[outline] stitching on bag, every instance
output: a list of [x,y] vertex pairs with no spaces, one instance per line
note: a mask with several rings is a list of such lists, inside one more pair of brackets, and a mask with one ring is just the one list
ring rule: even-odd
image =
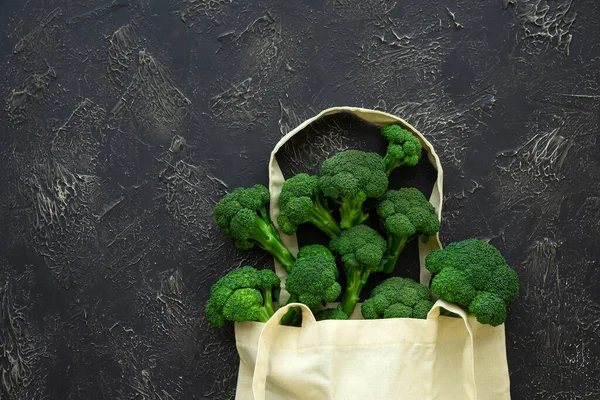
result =
[[[395,342],[375,344],[377,343],[370,344],[350,345],[325,345],[306,347],[302,347],[294,349],[291,349],[287,347],[271,346],[271,350],[276,349],[280,352],[285,353],[302,353],[312,351],[318,349],[344,349],[346,350],[366,348],[376,348],[383,347],[387,348],[394,347],[405,347],[406,344],[416,347],[431,347],[437,344],[434,342],[426,342],[428,343],[407,341],[405,342]],[[249,345],[244,347],[255,350],[258,350],[258,346]]]
[[[308,347],[302,346],[291,350],[289,347],[279,346],[271,344],[270,348],[279,350],[283,352],[302,352],[317,349],[347,349],[366,348],[389,347],[403,347],[406,345],[426,347],[437,344],[437,341],[427,342],[415,342],[408,340],[399,342],[397,339],[395,342],[383,343],[348,344],[343,344],[337,345],[333,344],[323,345],[317,345]],[[254,349],[258,349],[258,345],[247,344],[245,347]]]

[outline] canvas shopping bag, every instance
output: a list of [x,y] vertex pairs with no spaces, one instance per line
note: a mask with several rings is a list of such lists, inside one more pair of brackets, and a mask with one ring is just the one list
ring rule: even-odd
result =
[[[274,400],[367,399],[396,400],[444,399],[453,400],[463,399],[502,400],[511,398],[506,354],[504,325],[494,327],[478,323],[475,318],[469,318],[465,311],[453,304],[438,299],[425,320],[408,318],[371,320],[362,320],[359,305],[349,321],[331,320],[317,322],[309,308],[300,304],[293,304],[280,308],[267,323],[247,322],[235,324],[236,344],[240,358],[236,400]],[[401,119],[383,112],[357,108],[339,107],[329,109],[306,121],[282,138],[273,150],[269,164],[271,203],[271,216],[275,223],[279,212],[279,196],[284,179],[276,158],[277,151],[294,135],[319,118],[340,112],[350,112],[371,123],[378,125],[400,124],[418,137],[438,173],[430,199],[441,219],[443,171],[438,158],[429,142],[413,127]],[[422,284],[429,285],[430,275],[424,266],[425,256],[433,249],[441,247],[438,234],[425,244],[419,241],[420,279]],[[303,316],[302,327],[279,326],[279,320],[291,306],[301,306]],[[282,236],[283,241],[294,254],[299,250],[296,236]],[[440,316],[440,306],[456,314],[461,318]],[[277,274],[285,279],[285,270],[275,261]]]

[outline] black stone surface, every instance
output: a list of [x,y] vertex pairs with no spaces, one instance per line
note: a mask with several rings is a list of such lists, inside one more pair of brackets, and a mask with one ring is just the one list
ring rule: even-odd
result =
[[[233,399],[238,361],[231,327],[217,331],[208,325],[202,313],[210,285],[222,274],[241,264],[270,266],[271,259],[260,251],[241,253],[218,231],[212,218],[212,206],[220,196],[238,186],[267,182],[267,158],[280,136],[326,107],[344,105],[375,108],[397,114],[416,126],[436,147],[445,168],[445,202],[441,237],[444,243],[472,236],[492,240],[520,275],[523,289],[506,323],[508,356],[513,399],[600,399],[600,273],[598,268],[600,223],[600,135],[600,5],[595,1],[552,0],[436,1],[341,0],[303,1],[161,0],[0,0],[0,225],[0,398],[13,400],[72,399]],[[378,139],[356,139],[356,122],[340,116],[322,123],[318,140],[300,142],[284,156],[287,171],[313,170],[324,157],[340,149],[366,145],[381,149]],[[425,165],[399,178],[397,182],[432,179]],[[400,274],[416,277],[416,269],[408,264]],[[406,259],[414,260],[415,250],[408,249]]]

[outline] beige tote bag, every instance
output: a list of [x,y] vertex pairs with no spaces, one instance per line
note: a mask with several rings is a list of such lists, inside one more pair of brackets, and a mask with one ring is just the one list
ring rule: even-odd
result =
[[[293,304],[280,308],[267,323],[247,322],[235,324],[235,337],[240,360],[236,399],[241,400],[350,400],[376,399],[380,400],[461,399],[503,400],[511,398],[506,353],[504,324],[496,327],[480,324],[454,304],[438,300],[425,320],[408,318],[396,319],[362,320],[359,304],[349,321],[330,320],[317,322],[309,309],[301,304]],[[438,158],[429,142],[413,127],[401,119],[389,114],[377,111],[350,107],[338,107],[325,110],[315,117],[306,121],[282,138],[273,150],[269,164],[272,219],[276,222],[279,211],[279,196],[284,179],[276,158],[277,151],[293,136],[319,118],[340,112],[350,112],[369,122],[381,126],[399,123],[419,138],[438,174],[430,199],[441,219],[443,171]],[[419,240],[419,252],[421,268],[420,280],[422,284],[429,285],[430,275],[424,266],[424,260],[430,250],[441,247],[438,234],[425,245]],[[301,306],[303,315],[302,327],[279,326],[279,320],[291,306]],[[294,254],[299,250],[296,236],[282,236],[283,241]],[[440,316],[440,307],[458,314],[461,318]],[[285,279],[285,270],[275,261],[277,274]],[[282,291],[282,299],[288,295]]]

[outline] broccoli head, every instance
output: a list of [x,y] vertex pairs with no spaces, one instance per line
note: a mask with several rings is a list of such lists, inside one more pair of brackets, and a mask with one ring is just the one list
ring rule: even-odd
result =
[[348,315],[339,308],[329,308],[318,311],[315,315],[316,321],[329,320],[348,320]]
[[373,290],[369,299],[365,300],[361,307],[362,314],[365,319],[390,318],[413,318],[426,319],[428,313],[434,305],[428,288],[410,279],[397,277],[392,277],[384,281],[375,288]]
[[322,245],[307,245],[300,248],[297,255],[298,258],[321,256],[334,257],[330,250],[326,247]]
[[417,188],[403,188],[399,190],[390,190],[379,200],[376,209],[384,224],[387,234],[387,250],[383,261],[385,273],[392,273],[399,257],[408,242],[419,235],[423,235],[424,240],[437,233],[440,227],[440,223],[433,206]]
[[455,303],[468,309],[471,314],[475,315],[480,323],[495,326],[502,324],[506,319],[508,306],[518,297],[519,289],[518,277],[515,271],[507,265],[506,261],[499,251],[489,243],[475,239],[468,239],[463,241],[450,244],[446,248],[435,250],[429,253],[426,259],[426,268],[434,274],[431,284],[431,290],[442,299]]
[[363,203],[369,198],[377,198],[384,194],[388,186],[388,178],[385,172],[385,165],[382,157],[375,153],[356,150],[348,150],[339,153],[323,162],[319,176],[319,187],[324,196],[333,200],[340,205],[340,228],[345,229],[361,224],[367,220],[368,216],[363,209]]
[[304,247],[300,250],[292,271],[286,279],[285,287],[290,296],[289,302],[292,303],[300,302],[306,304],[311,310],[315,311],[319,305],[324,305],[328,302],[336,301],[341,292],[341,287],[337,281],[339,273],[333,254],[324,246],[320,245],[310,245]]
[[211,295],[206,305],[205,310],[209,323],[216,327],[222,327],[226,321],[240,322],[247,321],[255,321],[266,322],[274,314],[273,301],[279,297],[280,279],[272,270],[258,270],[248,265],[230,272],[218,280],[211,288]]
[[302,173],[286,180],[283,185],[280,195],[280,211],[277,221],[282,231],[286,234],[290,235],[295,233],[300,225],[307,222],[311,223],[321,230],[331,238],[338,236],[341,232],[339,225],[332,215],[325,199],[318,187],[318,177]]
[[417,165],[421,158],[422,151],[422,147],[417,137],[407,130],[398,125],[390,125],[381,128],[381,134],[390,142],[384,160],[386,173],[390,175],[393,170],[401,166],[413,166]]
[[359,300],[361,291],[368,279],[371,273],[377,272],[381,272],[383,267],[381,263],[386,247],[386,241],[377,231],[365,225],[359,225],[344,231],[343,230],[341,235],[335,238],[330,241],[330,248],[341,256],[341,258],[346,276],[346,286],[340,307],[349,317],[354,310],[356,304]]
[[225,235],[234,238],[237,247],[244,250],[252,248],[256,244],[273,255],[287,271],[291,271],[295,258],[284,245],[277,231],[271,222],[266,207],[270,200],[268,189],[260,184],[249,188],[237,188],[222,198],[216,205],[214,211],[217,223]]

